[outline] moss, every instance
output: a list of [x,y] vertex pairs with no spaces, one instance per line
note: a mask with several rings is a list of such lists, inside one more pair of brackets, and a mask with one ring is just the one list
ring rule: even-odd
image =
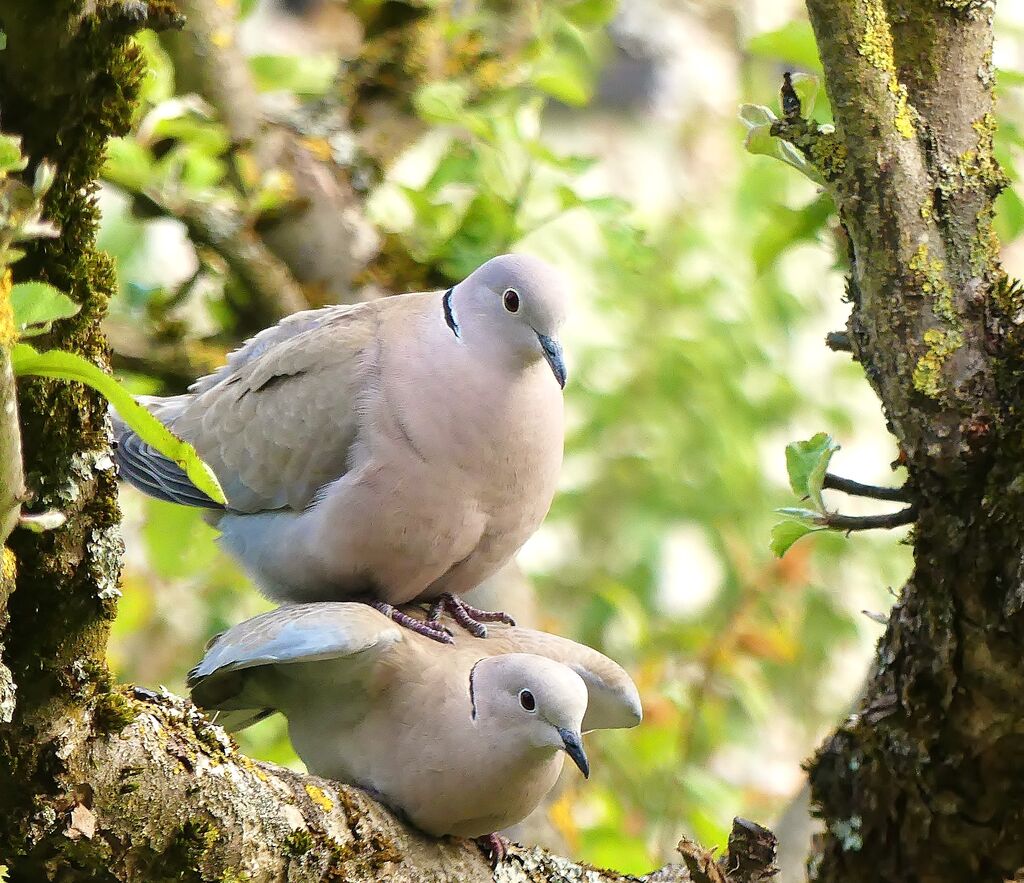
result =
[[813,163],[827,181],[832,181],[838,178],[845,172],[848,155],[848,151],[845,143],[835,131],[820,132],[810,145],[810,158]]
[[298,857],[307,853],[315,847],[315,841],[312,835],[307,830],[299,829],[294,831],[285,838],[283,842],[283,846],[285,853],[294,857]]
[[135,703],[119,692],[102,692],[95,698],[93,706],[93,723],[96,731],[101,734],[117,733],[121,731],[138,717],[139,711]]
[[305,790],[309,797],[326,813],[331,812],[334,808],[334,803],[322,789],[312,784],[305,784]]

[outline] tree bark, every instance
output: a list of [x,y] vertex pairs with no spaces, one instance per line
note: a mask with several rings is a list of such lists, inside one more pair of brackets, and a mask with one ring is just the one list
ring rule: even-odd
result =
[[802,149],[826,178],[849,239],[851,265],[849,343],[882,403],[908,472],[917,514],[914,569],[888,621],[860,707],[823,745],[809,767],[813,801],[826,827],[809,864],[813,881],[951,881],[1011,879],[1024,864],[1024,783],[1019,772],[1024,761],[1024,669],[1020,647],[1024,631],[1024,484],[1020,481],[1023,292],[1003,276],[992,226],[993,199],[1005,184],[993,154],[992,4],[960,0],[807,0],[836,120],[834,134],[790,118],[777,131]]

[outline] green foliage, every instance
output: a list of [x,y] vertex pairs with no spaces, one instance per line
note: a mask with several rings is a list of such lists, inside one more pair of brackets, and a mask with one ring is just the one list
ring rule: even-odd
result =
[[249,58],[249,65],[259,89],[263,91],[287,91],[306,96],[322,95],[330,89],[338,74],[339,62],[337,58],[328,54],[311,54],[300,56],[276,55],[259,55]]
[[830,460],[839,447],[830,436],[822,432],[807,440],[790,443],[785,449],[787,472],[792,489],[799,497],[810,499],[816,512],[825,511],[821,495],[823,482]]
[[179,466],[198,489],[217,502],[226,503],[226,499],[214,473],[200,458],[192,446],[177,437],[144,408],[138,404],[127,390],[111,376],[77,354],[55,350],[40,353],[27,344],[16,344],[12,351],[13,370],[16,376],[38,376],[73,381],[85,384],[100,392],[113,406],[121,417],[139,436],[143,441],[174,461]]
[[75,316],[82,308],[62,292],[47,283],[36,281],[14,284],[10,292],[11,304],[13,311],[16,334],[21,338],[30,337],[49,332],[54,321]]
[[782,521],[772,527],[771,533],[770,550],[780,559],[796,541],[807,534],[824,528],[814,528],[807,524],[797,521]]
[[776,30],[756,35],[747,42],[746,50],[756,57],[780,61],[801,67],[805,70],[819,74],[823,71],[812,28],[806,20],[788,22]]
[[771,134],[772,125],[779,120],[771,109],[763,105],[743,104],[740,110],[739,116],[747,131],[744,143],[746,149],[750,154],[770,156],[792,166],[816,184],[824,185],[824,179],[818,171],[797,148],[790,143]]

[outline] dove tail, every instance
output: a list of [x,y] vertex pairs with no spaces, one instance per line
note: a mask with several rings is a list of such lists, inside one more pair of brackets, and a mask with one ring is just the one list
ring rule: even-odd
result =
[[[194,486],[182,468],[147,444],[111,409],[111,416],[114,433],[114,458],[121,478],[149,496],[165,501],[209,509],[220,510],[225,508]],[[139,402],[151,410],[165,423],[184,402],[178,402],[189,397],[179,396],[166,399],[151,397],[140,397]]]

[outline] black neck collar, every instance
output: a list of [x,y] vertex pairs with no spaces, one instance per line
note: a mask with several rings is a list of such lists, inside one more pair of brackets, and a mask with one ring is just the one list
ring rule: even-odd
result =
[[445,293],[442,300],[445,320],[446,323],[453,333],[457,338],[461,337],[461,332],[460,327],[455,317],[452,305],[453,288],[449,288]]

